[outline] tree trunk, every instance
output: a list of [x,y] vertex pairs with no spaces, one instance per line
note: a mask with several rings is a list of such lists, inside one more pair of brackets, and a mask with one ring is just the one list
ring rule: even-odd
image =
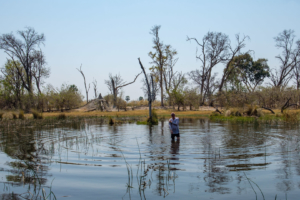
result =
[[164,107],[163,98],[163,83],[162,79],[163,81],[162,77],[163,79],[162,75],[163,71],[162,73],[162,68],[160,71],[160,77],[161,75],[160,80],[161,95],[161,106]]

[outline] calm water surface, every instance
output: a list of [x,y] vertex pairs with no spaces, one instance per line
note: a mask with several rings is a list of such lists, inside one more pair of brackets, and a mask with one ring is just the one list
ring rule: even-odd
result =
[[151,127],[143,125],[125,124],[110,126],[100,120],[62,121],[38,128],[30,127],[12,127],[1,129],[0,138],[0,199],[40,199],[44,195],[49,196],[51,189],[58,199],[194,199],[255,199],[257,194],[258,199],[263,199],[261,191],[266,199],[274,199],[277,193],[277,199],[300,199],[300,133],[297,126],[293,126],[281,124],[242,124],[226,122],[221,123],[211,122],[206,119],[181,119],[180,123],[181,141],[171,142],[167,120],[160,122],[158,126]]

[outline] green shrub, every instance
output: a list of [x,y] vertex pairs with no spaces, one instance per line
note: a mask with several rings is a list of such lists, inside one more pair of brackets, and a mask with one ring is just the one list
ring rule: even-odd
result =
[[25,120],[23,119],[25,119],[24,112],[25,111],[21,110],[19,112],[19,119]]
[[32,114],[33,114],[33,118],[36,119],[43,119],[42,113],[40,113],[36,110],[31,110]]
[[62,120],[66,119],[66,115],[63,113],[62,113],[58,115],[57,118],[57,119]]

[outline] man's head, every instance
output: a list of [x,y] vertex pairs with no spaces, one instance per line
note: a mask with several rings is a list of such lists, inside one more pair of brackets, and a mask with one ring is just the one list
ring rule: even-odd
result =
[[172,112],[171,115],[172,119],[175,119],[175,113]]

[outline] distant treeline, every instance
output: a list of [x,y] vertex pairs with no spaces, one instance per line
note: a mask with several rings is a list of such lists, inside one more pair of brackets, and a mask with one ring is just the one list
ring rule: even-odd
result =
[[[220,32],[208,32],[201,38],[193,38],[187,37],[187,41],[192,41],[196,46],[196,59],[200,61],[199,68],[186,73],[175,69],[178,59],[178,51],[168,44],[164,44],[159,34],[161,26],[153,26],[150,33],[153,37],[153,50],[148,54],[151,59],[148,76],[154,78],[154,82],[152,95],[160,97],[160,106],[167,105],[185,109],[188,105],[189,109],[196,109],[200,106],[240,107],[246,104],[258,105],[262,107],[273,108],[293,105],[298,106],[300,98],[299,94],[300,84],[300,40],[296,40],[293,30],[284,30],[274,38],[274,43],[281,53],[273,56],[278,60],[278,67],[269,67],[267,59],[261,58],[254,60],[252,56],[254,52],[246,49],[246,44],[250,36],[235,35],[234,43],[230,40],[229,36]],[[51,84],[45,85],[45,79],[50,76],[50,68],[46,67],[45,55],[39,47],[45,42],[44,34],[39,34],[32,28],[17,32],[18,38],[12,33],[0,35],[0,47],[7,55],[7,61],[1,69],[0,86],[0,109],[18,109],[29,110],[33,108],[46,111],[70,109],[78,107],[83,103],[83,97],[76,85],[68,85],[64,84],[59,88],[54,88]],[[115,75],[109,74],[109,79],[104,81],[113,96],[105,96],[115,106],[126,107],[121,88],[134,83],[140,74],[136,75],[135,79],[128,83],[123,81],[120,74]],[[83,77],[87,101],[90,87],[80,66],[79,71]],[[94,97],[98,96],[97,81],[93,80]],[[148,92],[143,79],[143,92],[146,100]],[[224,66],[219,72],[219,77],[215,71],[217,66]],[[128,95],[125,100],[130,101]]]

